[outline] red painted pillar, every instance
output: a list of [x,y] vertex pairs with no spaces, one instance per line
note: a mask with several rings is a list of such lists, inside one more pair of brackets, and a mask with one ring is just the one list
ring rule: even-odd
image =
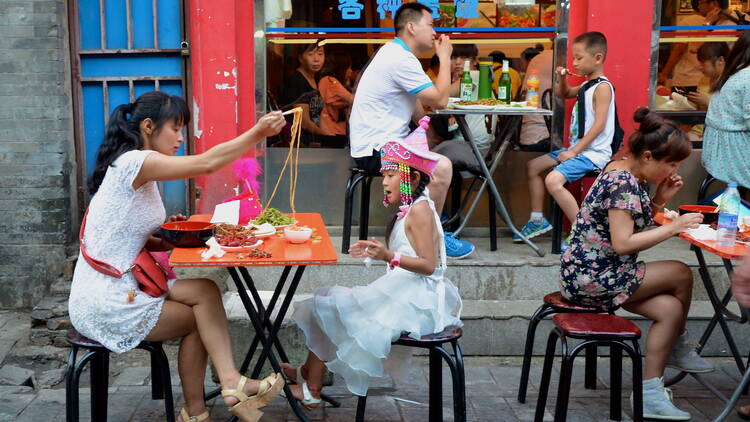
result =
[[[194,153],[198,154],[235,137],[254,124],[253,18],[252,1],[243,0],[190,0],[188,9],[189,17],[189,34],[191,42],[191,54],[190,67],[192,80]],[[212,213],[215,205],[234,193],[235,180],[230,168],[225,168],[213,174],[196,178],[196,186],[199,190],[196,208],[197,213]]]

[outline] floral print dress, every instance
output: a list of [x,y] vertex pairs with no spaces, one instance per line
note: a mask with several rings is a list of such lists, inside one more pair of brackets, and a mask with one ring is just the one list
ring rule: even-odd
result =
[[640,232],[653,223],[647,187],[639,183],[635,176],[624,170],[610,170],[601,174],[584,200],[572,229],[569,246],[561,257],[560,289],[563,296],[570,301],[589,306],[596,306],[606,310],[617,308],[625,302],[641,284],[645,274],[645,263],[637,260],[637,254],[619,255],[612,247],[608,214],[608,209],[618,209],[630,211],[634,222],[634,232]]

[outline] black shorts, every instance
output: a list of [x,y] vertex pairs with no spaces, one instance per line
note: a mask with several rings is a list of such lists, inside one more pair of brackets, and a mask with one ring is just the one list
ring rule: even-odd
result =
[[379,174],[381,167],[380,151],[376,150],[373,150],[372,156],[353,158],[357,168],[364,170],[368,174]]

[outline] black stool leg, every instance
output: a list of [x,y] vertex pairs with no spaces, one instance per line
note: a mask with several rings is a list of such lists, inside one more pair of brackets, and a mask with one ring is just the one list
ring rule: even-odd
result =
[[78,383],[75,375],[76,365],[77,347],[73,345],[70,351],[67,365],[67,369],[65,377],[66,385],[66,422],[72,422],[79,420],[78,411],[79,407],[78,402]]
[[621,348],[616,343],[612,343],[610,347],[610,420],[621,421],[622,419],[622,352]]
[[360,214],[359,229],[359,239],[364,240],[368,238],[369,218],[370,196],[371,185],[373,177],[369,176],[365,176],[361,192]]
[[345,196],[345,202],[344,219],[342,239],[342,253],[347,253],[350,245],[350,238],[351,236],[353,197],[357,184],[362,180],[363,176],[357,172],[353,172],[348,179]]
[[[438,351],[448,366],[451,374],[454,406],[454,422],[465,422],[466,418],[466,409],[463,403],[462,397],[463,391],[462,390],[463,381],[458,369],[457,364],[446,350],[441,346],[437,346],[433,349]],[[453,343],[454,347],[456,347],[457,343]]]
[[364,418],[367,398],[367,396],[359,396],[357,406],[355,421],[358,422],[364,422]]
[[429,422],[442,422],[443,418],[442,411],[442,382],[441,355],[435,348],[430,348],[429,353]]
[[453,341],[452,343],[454,351],[455,362],[459,379],[458,384],[459,388],[459,397],[461,401],[460,406],[461,411],[462,409],[463,421],[467,420],[466,419],[466,410],[467,406],[466,401],[465,376],[464,364],[463,359],[462,351],[457,341]]
[[[151,376],[152,398],[154,400],[159,400],[164,399],[165,387],[165,381],[162,376],[162,371],[160,367],[163,363],[159,359],[153,347],[142,347],[148,351],[149,351],[151,359]],[[166,382],[171,384],[171,380],[166,380]]]
[[556,403],[554,419],[555,422],[565,422],[567,415],[570,387],[572,376],[573,365],[575,358],[575,354],[570,355],[567,345],[567,340],[565,336],[561,334],[560,338],[561,344],[561,368],[558,389],[557,403]]
[[552,254],[560,254],[561,252],[562,230],[563,218],[561,209],[553,199],[552,204],[552,223],[553,227],[552,234]]
[[546,403],[550,383],[556,343],[559,335],[555,329],[550,334],[548,338],[540,385],[534,420],[536,422],[543,422]]
[[539,307],[531,317],[527,330],[521,376],[517,400],[521,403],[525,403],[532,356],[536,328],[540,321],[547,315],[553,312],[548,312],[550,305],[544,304]]
[[641,354],[637,338],[636,340],[633,340],[633,350],[625,349],[631,357],[633,368],[633,418],[634,422],[643,422],[643,399],[642,376],[642,363]]
[[109,351],[98,350],[93,352],[94,354],[90,367],[91,379],[91,417],[92,421],[102,422],[106,422],[107,418],[108,385],[109,365]]
[[[68,413],[68,422],[78,422],[79,418],[79,397],[78,393],[81,373],[82,373],[85,367],[95,356],[96,352],[91,351],[84,355],[77,364],[75,364],[72,370],[72,375],[70,379],[70,386],[71,396],[75,399],[70,402],[71,406]],[[92,397],[93,395],[93,389],[92,391]]]
[[586,347],[585,352],[585,388],[595,390],[596,388],[597,366],[597,344],[591,344]]

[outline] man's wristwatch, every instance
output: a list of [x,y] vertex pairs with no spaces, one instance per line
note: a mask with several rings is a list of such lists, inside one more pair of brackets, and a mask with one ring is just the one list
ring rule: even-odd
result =
[[401,253],[399,252],[394,252],[392,259],[389,262],[389,266],[392,270],[393,269],[400,266]]

